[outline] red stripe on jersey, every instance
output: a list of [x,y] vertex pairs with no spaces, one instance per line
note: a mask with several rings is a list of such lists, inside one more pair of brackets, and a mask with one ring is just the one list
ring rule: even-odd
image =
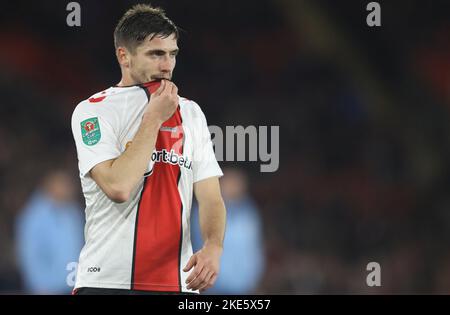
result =
[[[137,212],[134,257],[133,262],[132,289],[136,290],[157,291],[170,291],[181,292],[179,280],[180,253],[182,226],[182,203],[178,189],[178,181],[180,173],[180,166],[162,162],[154,163],[152,174],[146,178]],[[174,150],[176,154],[182,155],[183,132],[181,125],[182,121],[179,107],[173,116],[163,124],[163,127],[177,127],[177,132],[159,131],[155,148],[158,152],[164,149],[168,152]]]

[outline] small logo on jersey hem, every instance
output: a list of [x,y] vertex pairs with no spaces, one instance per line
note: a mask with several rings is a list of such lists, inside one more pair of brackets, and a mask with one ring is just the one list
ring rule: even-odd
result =
[[82,140],[86,145],[90,146],[94,145],[100,141],[101,137],[101,132],[98,117],[94,117],[85,120],[80,123],[81,127]]
[[91,273],[96,272],[100,272],[101,270],[101,268],[99,267],[89,267],[87,270],[87,272]]

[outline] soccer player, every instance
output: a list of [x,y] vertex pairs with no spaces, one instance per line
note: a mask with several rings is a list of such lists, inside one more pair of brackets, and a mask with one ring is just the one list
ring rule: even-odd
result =
[[[74,294],[120,294],[164,293],[197,294],[213,285],[218,275],[225,227],[226,210],[221,196],[218,178],[223,174],[216,160],[205,117],[199,106],[194,102],[178,96],[178,87],[171,81],[178,52],[178,28],[165,14],[163,10],[146,5],[136,5],[126,12],[117,25],[114,34],[117,59],[123,76],[118,84],[92,96],[78,105],[72,116],[72,131],[76,143],[82,189],[86,202],[85,244],[80,254]],[[202,249],[193,254],[190,236],[190,215],[193,192],[198,200],[200,212],[200,222],[204,243]]]

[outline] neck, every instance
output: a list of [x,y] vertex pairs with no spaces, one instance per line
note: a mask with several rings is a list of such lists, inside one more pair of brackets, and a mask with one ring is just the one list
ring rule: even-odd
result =
[[140,82],[135,82],[128,71],[122,71],[122,76],[120,82],[116,85],[119,86],[129,86],[138,84]]
[[117,85],[117,86],[121,86],[121,87],[125,86],[129,86],[137,84],[137,83],[132,80],[128,80],[123,77],[122,77],[120,81]]

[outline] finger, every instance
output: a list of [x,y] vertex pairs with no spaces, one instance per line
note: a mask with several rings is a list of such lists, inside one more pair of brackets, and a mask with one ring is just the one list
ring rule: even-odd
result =
[[206,268],[203,268],[203,269],[195,279],[188,285],[187,289],[197,290],[201,287],[203,287],[205,283],[205,280],[209,272],[210,271]]
[[194,256],[191,256],[187,264],[184,268],[183,270],[184,272],[188,272],[196,263],[196,255],[192,255]]
[[212,277],[214,274],[214,272],[213,271],[209,271],[206,276],[204,280],[202,285],[199,286],[199,288],[200,292],[201,292],[207,289],[208,286]]
[[166,80],[161,80],[161,84],[160,84],[158,89],[156,90],[155,94],[159,96],[159,95],[163,94],[166,89],[167,85],[167,84]]
[[198,291],[203,292],[211,288],[214,284],[217,278],[217,274],[213,272],[211,275],[211,277],[204,287]]
[[212,287],[215,283],[217,279],[218,275],[219,274],[215,273],[210,280],[210,284]]
[[210,288],[214,285],[216,280],[218,276],[217,274],[213,274],[208,283],[203,290],[204,291]]
[[172,85],[172,89],[171,92],[173,96],[177,96],[178,94],[178,89],[176,85],[172,83],[173,87]]
[[169,81],[165,80],[164,79],[165,83],[165,86],[163,92],[162,90],[162,94],[165,94],[170,95],[172,91],[172,89],[173,83]]
[[160,85],[157,90],[156,90],[154,94],[157,96],[158,96],[163,92],[165,85],[165,80],[162,80]]
[[164,89],[164,85],[162,81],[161,83],[158,87],[155,92],[151,93],[150,97],[153,97],[161,95],[161,94]]
[[194,268],[193,270],[186,280],[186,284],[189,284],[199,275],[203,268],[203,265],[201,265],[197,264]]
[[194,290],[198,290],[199,288],[199,287],[203,286],[204,280],[206,276],[207,272],[208,271],[203,270],[203,271],[199,273],[197,277],[190,282],[187,287],[189,289]]

